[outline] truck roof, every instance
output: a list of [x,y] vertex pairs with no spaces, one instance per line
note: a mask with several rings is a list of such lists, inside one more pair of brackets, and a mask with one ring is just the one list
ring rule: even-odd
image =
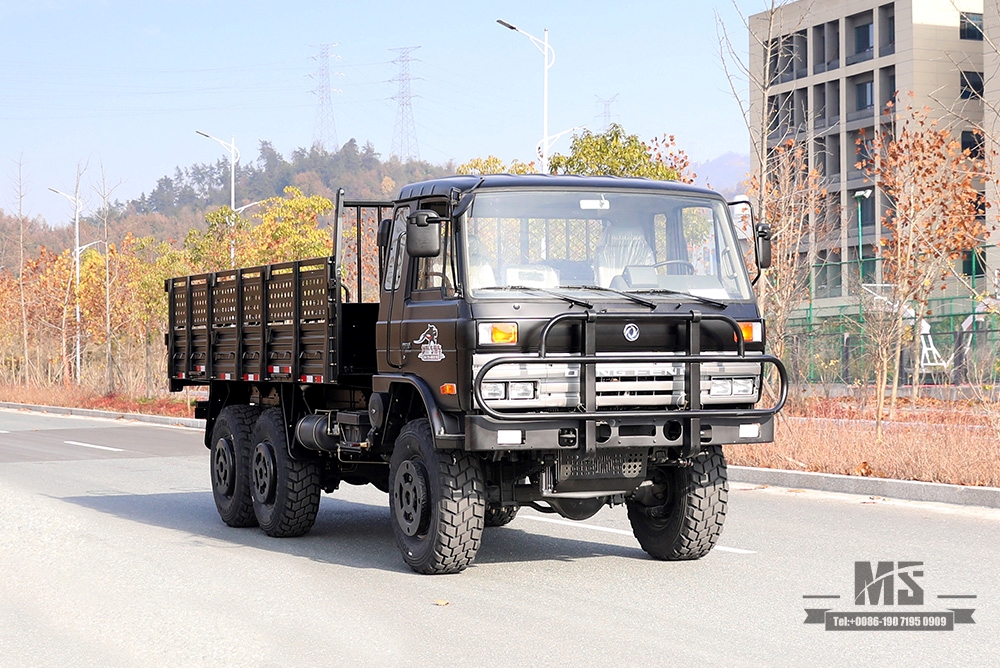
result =
[[401,189],[398,199],[403,200],[436,195],[447,195],[454,189],[465,192],[478,185],[478,189],[495,188],[598,188],[610,190],[626,189],[650,190],[720,196],[715,191],[674,181],[662,181],[643,178],[627,177],[531,174],[523,175],[499,174],[487,175],[456,175],[407,185]]

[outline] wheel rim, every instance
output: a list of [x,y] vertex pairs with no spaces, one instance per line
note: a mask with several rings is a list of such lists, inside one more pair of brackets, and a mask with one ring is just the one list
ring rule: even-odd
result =
[[213,462],[213,469],[215,488],[224,496],[229,497],[233,494],[235,479],[235,457],[232,443],[229,438],[223,437],[217,441]]
[[412,536],[425,533],[429,522],[427,486],[424,472],[420,466],[410,459],[401,464],[396,474],[393,492],[393,505],[397,523],[405,535]]
[[661,529],[669,523],[671,512],[671,501],[677,496],[670,478],[661,470],[657,470],[652,477],[652,487],[644,498],[639,502],[648,523],[655,528]]
[[252,460],[252,485],[254,500],[262,504],[268,505],[273,504],[276,484],[275,475],[276,469],[273,450],[267,441],[260,443],[255,447]]

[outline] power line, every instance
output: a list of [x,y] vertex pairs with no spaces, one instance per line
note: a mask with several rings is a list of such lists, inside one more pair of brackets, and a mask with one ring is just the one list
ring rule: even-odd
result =
[[389,83],[398,83],[397,94],[392,97],[398,103],[396,120],[393,134],[391,155],[398,157],[401,161],[420,160],[419,150],[413,117],[411,99],[416,96],[411,93],[409,63],[420,61],[411,58],[409,54],[420,47],[416,46],[389,49],[400,54],[392,63],[399,65],[399,74]]
[[613,118],[617,118],[617,115],[612,115],[610,111],[611,104],[612,104],[617,100],[618,94],[616,94],[611,98],[606,100],[595,94],[595,96],[599,104],[602,104],[604,108],[602,113],[594,118],[602,118],[603,122],[603,129],[607,130],[610,125]]
[[[330,65],[330,49],[337,47],[340,43],[313,45],[320,49],[318,54],[312,58],[318,62],[318,69],[313,76],[317,83],[317,88],[312,91],[318,98],[318,103],[316,119],[314,127],[314,145],[318,145],[329,152],[334,153],[339,150],[331,93],[335,91],[339,93],[340,89],[332,89],[330,83],[331,76]],[[336,72],[340,77],[343,73]],[[339,56],[333,56],[339,60]]]

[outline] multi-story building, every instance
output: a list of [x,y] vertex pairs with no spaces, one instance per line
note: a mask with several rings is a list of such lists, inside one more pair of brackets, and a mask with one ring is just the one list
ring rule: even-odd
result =
[[[984,35],[1000,37],[1000,0],[845,0],[841,1],[801,0],[750,17],[751,127],[761,130],[753,137],[752,160],[759,161],[768,148],[792,138],[808,147],[808,161],[822,173],[828,191],[827,218],[835,221],[827,238],[815,240],[811,286],[815,305],[833,307],[857,301],[859,283],[881,283],[881,263],[876,260],[877,242],[882,234],[880,213],[886,210],[886,199],[858,167],[858,137],[873,135],[887,105],[898,93],[901,104],[932,108],[931,114],[973,150],[981,150],[981,136],[972,131],[977,127],[997,128],[995,111],[1000,99],[1000,78],[997,74],[999,40],[984,39]],[[959,269],[984,285],[989,278],[983,266],[1000,267],[1000,251],[985,239],[984,249],[969,253]],[[1000,210],[995,190],[986,194],[993,200],[993,212]]]

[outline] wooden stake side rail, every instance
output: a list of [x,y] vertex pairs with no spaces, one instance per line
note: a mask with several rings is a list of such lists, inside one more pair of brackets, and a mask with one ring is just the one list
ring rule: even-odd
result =
[[338,340],[336,316],[337,311],[333,257],[324,257],[291,262],[168,279],[164,287],[169,294],[168,371],[172,386],[206,383],[211,380],[317,383],[336,382],[338,349],[334,345]]

